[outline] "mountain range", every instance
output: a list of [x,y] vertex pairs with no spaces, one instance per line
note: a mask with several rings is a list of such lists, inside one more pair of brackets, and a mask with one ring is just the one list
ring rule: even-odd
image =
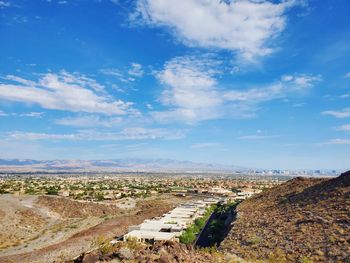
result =
[[0,170],[11,170],[50,171],[143,171],[147,172],[156,171],[180,171],[196,172],[194,171],[203,172],[213,172],[217,171],[224,172],[241,172],[250,170],[244,167],[229,165],[211,164],[187,161],[181,161],[169,159],[126,159],[104,160],[43,160],[21,159],[0,159]]

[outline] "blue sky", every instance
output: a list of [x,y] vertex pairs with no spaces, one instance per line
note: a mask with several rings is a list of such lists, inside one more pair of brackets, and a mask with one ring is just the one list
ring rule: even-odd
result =
[[265,168],[298,169],[350,168],[350,15],[350,2],[346,0],[287,0],[283,1],[249,0],[216,1],[212,0],[112,0],[64,0],[7,1],[1,0],[0,8],[0,158],[70,159],[164,158]]

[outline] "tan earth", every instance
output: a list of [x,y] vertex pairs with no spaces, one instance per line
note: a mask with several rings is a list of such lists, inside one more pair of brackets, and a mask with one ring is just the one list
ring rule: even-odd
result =
[[83,202],[55,196],[17,196],[6,194],[0,196],[0,262],[61,262],[93,249],[96,242],[101,236],[106,239],[124,234],[127,230],[128,226],[141,223],[145,219],[161,215],[180,203],[185,202],[186,199],[166,195],[162,196],[150,197],[144,200],[134,200],[128,199],[120,200],[116,203],[105,203]]

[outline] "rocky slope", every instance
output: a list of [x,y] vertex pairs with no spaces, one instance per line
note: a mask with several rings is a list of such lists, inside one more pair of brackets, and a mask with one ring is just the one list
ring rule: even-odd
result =
[[286,183],[255,196],[245,201],[238,206],[238,217],[228,235],[221,245],[221,249],[225,252],[230,252],[247,259],[271,259],[278,258],[282,261],[293,262],[350,262],[350,171],[334,179],[318,179],[296,178],[291,180]]
[[85,218],[91,216],[96,216],[96,217],[119,214],[122,211],[115,206],[116,205],[100,204],[92,202],[87,202],[71,200],[67,198],[58,197],[54,196],[39,196],[36,204],[49,208],[53,212],[57,213],[64,218]]
[[[35,204],[48,208],[49,211],[59,215],[63,219],[69,222],[74,221],[74,225],[78,228],[63,228],[59,232],[53,231],[37,232],[40,238],[48,239],[37,249],[31,250],[8,255],[0,251],[0,262],[28,262],[35,263],[62,262],[76,256],[93,248],[96,241],[101,237],[108,239],[124,234],[130,225],[138,225],[146,219],[159,216],[171,210],[178,203],[184,202],[182,198],[169,200],[165,197],[149,198],[145,200],[138,200],[134,208],[125,210],[118,208],[113,208],[107,205],[104,208],[102,204],[87,203],[69,200],[65,198],[47,196],[38,200]],[[99,223],[92,225],[88,225],[83,229],[81,225],[82,220],[90,220],[90,215],[98,215]],[[61,233],[68,234],[64,239],[54,242],[56,238],[61,236]],[[113,217],[99,217],[110,215],[115,212]],[[40,221],[36,220],[32,223],[39,225]],[[4,233],[11,232],[5,229]],[[28,248],[32,247],[32,243],[30,243]],[[6,236],[4,241],[8,241]],[[67,229],[70,231],[65,233]],[[87,216],[87,219],[82,218]],[[62,225],[58,222],[60,227]],[[56,224],[54,228],[56,231]],[[87,221],[88,223],[93,221]]]
[[66,263],[86,263],[109,262],[126,262],[134,263],[138,262],[159,263],[179,263],[177,262],[187,263],[232,262],[225,259],[224,255],[213,250],[201,250],[193,248],[193,246],[170,241],[163,242],[159,242],[153,245],[148,245],[143,243],[127,242],[122,242],[118,243],[114,246],[103,246],[99,249],[82,255],[74,260],[66,261]]

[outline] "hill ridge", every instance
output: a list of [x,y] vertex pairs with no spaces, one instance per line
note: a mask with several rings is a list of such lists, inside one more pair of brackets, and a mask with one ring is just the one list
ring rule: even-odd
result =
[[288,262],[299,262],[306,258],[316,262],[350,262],[350,172],[346,172],[334,179],[295,178],[277,187],[270,189],[243,202],[237,208],[239,216],[232,226],[230,233],[222,243],[222,250],[233,253],[245,258],[260,259],[267,259],[274,254],[282,254]]

